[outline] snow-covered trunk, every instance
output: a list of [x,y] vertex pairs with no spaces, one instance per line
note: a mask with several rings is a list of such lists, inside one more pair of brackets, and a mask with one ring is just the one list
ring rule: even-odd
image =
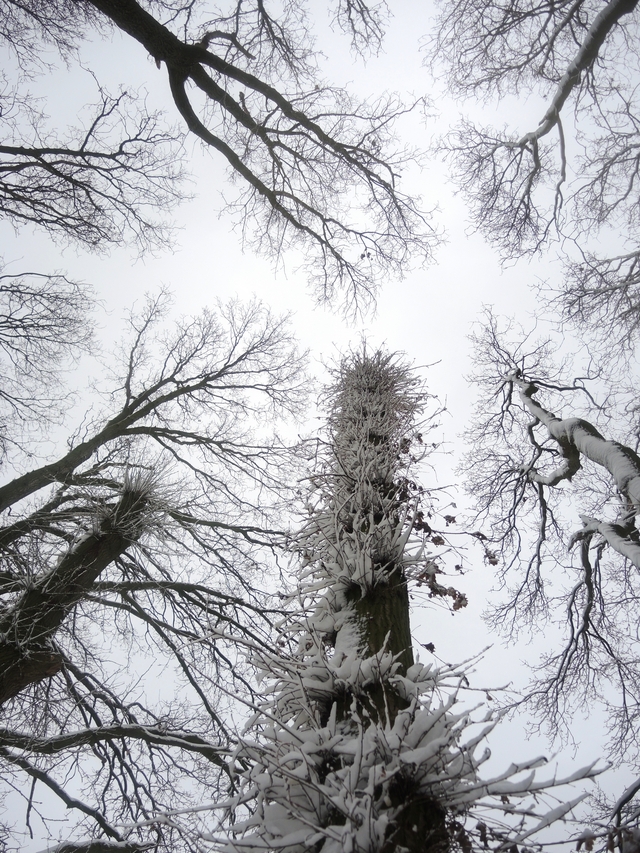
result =
[[[425,551],[424,522],[419,505],[423,490],[411,479],[410,470],[424,448],[416,423],[425,402],[424,390],[407,365],[384,353],[369,354],[364,349],[343,362],[328,396],[330,410],[328,440],[318,443],[320,459],[310,479],[307,520],[292,546],[300,558],[295,611],[281,624],[279,646],[271,652],[255,647],[254,660],[264,672],[263,701],[246,727],[230,769],[237,774],[239,794],[216,807],[227,810],[231,824],[227,834],[207,836],[217,850],[232,853],[441,853],[451,850],[513,849],[537,829],[568,813],[572,802],[540,817],[534,801],[515,811],[511,800],[564,783],[559,778],[540,784],[533,772],[544,760],[515,765],[493,780],[481,781],[478,770],[488,751],[478,759],[474,752],[496,723],[485,716],[477,732],[467,712],[454,712],[464,670],[413,662],[406,571],[430,582],[433,594],[453,594],[435,582],[435,560]],[[589,768],[574,775],[580,779],[594,772]]]
[[[293,545],[303,558],[299,589],[300,612],[282,629],[298,647],[293,659],[266,660],[263,667],[271,675],[280,674],[275,701],[278,717],[288,721],[284,744],[276,732],[277,765],[288,788],[286,759],[281,750],[290,738],[301,745],[300,755],[315,756],[312,784],[297,800],[289,793],[294,812],[306,801],[323,829],[315,836],[296,824],[307,841],[299,847],[271,839],[264,849],[341,851],[358,850],[444,853],[450,846],[446,809],[435,797],[423,792],[417,798],[415,780],[398,763],[387,777],[384,765],[375,767],[377,753],[395,760],[387,740],[398,741],[397,724],[403,732],[416,713],[418,689],[410,681],[424,669],[414,663],[411,639],[409,601],[405,568],[416,560],[405,552],[416,521],[421,491],[409,476],[410,467],[423,452],[416,422],[426,399],[420,382],[406,366],[388,354],[361,351],[342,364],[329,395],[328,439],[311,480],[307,521]],[[268,836],[277,827],[266,818],[261,828]]]
[[[413,663],[408,589],[404,566],[404,552],[418,506],[407,475],[415,423],[421,402],[413,392],[417,383],[379,352],[375,356],[357,358],[342,372],[334,391],[330,420],[331,440],[324,502],[330,510],[320,525],[321,539],[316,546],[319,556],[328,548],[341,590],[334,600],[334,613],[342,615],[334,640],[335,654],[348,656],[356,652],[361,661],[391,656],[395,673],[404,677]],[[445,810],[434,800],[424,799],[410,805],[406,801],[411,792],[398,785],[389,792],[388,804],[393,810],[403,809],[402,824],[392,827],[380,848],[385,853],[400,849],[437,853],[450,849]],[[410,700],[388,679],[371,679],[361,694],[362,709],[375,723],[392,727],[399,712],[409,706]],[[350,720],[354,709],[353,695],[347,692],[336,707],[337,722]]]
[[[409,611],[409,602],[405,577],[402,571],[395,575],[391,574],[386,583],[379,582],[370,592],[354,600],[354,608],[357,630],[362,642],[361,653],[365,659],[380,653],[383,649],[393,654],[399,664],[398,671],[404,674],[413,662],[411,643]],[[383,691],[382,683],[373,683],[369,688],[369,693],[375,709],[371,709],[374,716],[392,723],[398,711],[407,706],[407,702],[395,691]],[[345,707],[345,712],[349,714],[349,709]]]
[[[334,647],[339,654],[357,651],[362,660],[391,653],[396,662],[398,672],[404,675],[413,662],[409,614],[409,601],[403,559],[407,536],[411,529],[415,508],[405,472],[411,441],[410,431],[420,402],[404,388],[408,381],[383,355],[358,359],[350,368],[343,372],[334,390],[330,420],[330,451],[323,489],[323,506],[310,518],[314,555],[330,564],[337,587],[332,609],[343,616],[335,633]],[[375,681],[367,688],[371,701],[370,713],[379,721],[392,724],[398,711],[408,703],[382,682]],[[337,711],[343,717],[351,712],[346,704]]]

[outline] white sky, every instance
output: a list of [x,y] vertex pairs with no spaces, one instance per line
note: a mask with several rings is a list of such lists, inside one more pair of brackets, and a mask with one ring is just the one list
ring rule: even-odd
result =
[[[119,322],[125,309],[146,292],[166,283],[176,295],[176,312],[190,313],[218,298],[258,296],[277,311],[293,310],[296,330],[302,345],[310,348],[320,374],[322,358],[330,358],[366,332],[370,340],[404,352],[418,365],[437,363],[428,373],[432,391],[446,401],[449,414],[443,418],[441,433],[455,455],[461,445],[456,436],[467,426],[474,395],[464,378],[471,368],[467,336],[483,305],[492,303],[501,313],[518,315],[524,325],[535,304],[529,285],[537,279],[556,275],[554,261],[522,262],[503,271],[496,255],[478,235],[469,236],[464,203],[453,195],[441,163],[407,174],[403,190],[424,196],[427,208],[438,204],[437,223],[445,228],[448,240],[428,269],[415,269],[404,282],[389,281],[381,292],[376,315],[350,326],[328,308],[317,308],[293,259],[284,257],[284,268],[274,273],[272,263],[243,250],[227,216],[218,217],[225,180],[222,160],[190,142],[194,152],[191,160],[196,198],[177,209],[176,221],[180,228],[174,251],[136,261],[128,250],[114,251],[106,257],[53,246],[44,235],[24,229],[17,237],[7,223],[0,223],[0,241],[8,272],[64,270],[70,277],[91,282],[107,308],[100,320],[104,342],[119,338]],[[420,36],[428,31],[431,4],[400,0],[393,3],[394,14],[384,55],[365,64],[351,59],[346,38],[334,36],[319,43],[328,56],[323,72],[329,80],[368,96],[386,90],[435,95],[417,49]],[[495,644],[480,669],[487,686],[527,680],[520,661],[537,659],[543,640],[504,649],[500,638],[488,636],[480,617],[491,583],[490,568],[483,566],[479,550],[475,555],[476,571],[459,582],[470,598],[470,608],[454,617],[428,608],[415,614],[416,634],[422,642],[433,641],[444,658],[453,661],[471,656],[487,645]],[[145,86],[152,102],[166,103],[166,76],[130,39],[116,36],[110,44],[97,41],[84,51],[86,63],[114,93],[119,84]],[[73,121],[79,106],[92,100],[95,92],[91,78],[75,69],[58,71],[46,84],[50,99],[48,110],[59,127]],[[513,723],[492,740],[500,765],[549,750],[544,742],[526,745],[520,723]],[[441,116],[425,126],[417,116],[406,120],[404,131],[410,144],[425,145],[431,134],[445,129],[465,108],[439,96],[435,105]],[[583,742],[576,760],[571,750],[561,758],[564,771],[599,755],[601,720],[592,715],[590,728],[580,724],[575,733]],[[535,127],[542,113],[540,101],[513,102],[496,118],[486,108],[485,122],[517,122],[523,130]],[[438,468],[438,485],[453,482],[452,458],[443,457]],[[606,786],[618,790],[626,783],[619,780]],[[42,81],[35,81],[34,92],[43,91]]]

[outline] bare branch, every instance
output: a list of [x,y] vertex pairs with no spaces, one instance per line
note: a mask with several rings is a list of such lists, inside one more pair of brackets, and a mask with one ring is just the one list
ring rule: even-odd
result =
[[[526,132],[477,127],[472,121],[463,121],[440,143],[452,161],[455,180],[470,201],[473,223],[509,259],[540,251],[553,240],[558,240],[566,260],[567,281],[557,289],[544,313],[559,312],[598,345],[605,360],[628,351],[636,341],[637,246],[640,107],[635,79],[640,60],[637,49],[638,7],[636,0],[562,0],[555,2],[540,0],[525,4],[504,0],[460,0],[442,7],[435,34],[428,44],[431,67],[443,76],[456,95],[489,97],[538,93],[548,104],[537,127]],[[594,238],[604,233],[615,246],[600,257],[592,251]]]
[[[325,88],[279,30],[265,12],[261,12],[263,58],[256,58],[256,45],[245,41],[243,51],[231,50],[232,59],[215,52],[217,26],[203,42],[191,43],[180,38],[133,0],[92,0],[92,5],[141,44],[158,63],[166,65],[172,97],[189,130],[224,157],[245,186],[234,206],[243,221],[254,220],[258,228],[250,242],[278,257],[287,244],[304,247],[309,269],[315,268],[314,279],[319,297],[326,300],[343,287],[352,301],[373,295],[377,282],[387,271],[402,273],[411,255],[429,257],[435,239],[427,214],[398,189],[399,172],[413,157],[409,151],[393,151],[392,121],[406,110],[394,97],[383,98],[372,105],[356,103],[342,91]],[[357,14],[365,24],[365,38],[375,38],[377,13],[363,7]],[[279,80],[275,87],[272,62],[298,89],[288,96]],[[196,110],[187,83],[205,96],[207,107],[202,115]],[[300,90],[302,78],[311,76],[314,85]],[[243,45],[239,31],[232,34]],[[246,14],[238,5],[237,16]]]
[[44,113],[26,97],[8,90],[0,94],[3,142],[0,146],[0,212],[17,228],[28,223],[44,228],[53,238],[79,242],[91,248],[100,249],[109,244],[137,244],[140,250],[166,245],[171,232],[165,221],[158,217],[158,211],[170,211],[184,196],[179,187],[184,176],[180,164],[180,134],[162,125],[160,116],[147,110],[142,97],[124,92],[113,98],[98,85],[100,101],[92,107],[87,127],[70,128],[64,138],[58,138],[47,128]]

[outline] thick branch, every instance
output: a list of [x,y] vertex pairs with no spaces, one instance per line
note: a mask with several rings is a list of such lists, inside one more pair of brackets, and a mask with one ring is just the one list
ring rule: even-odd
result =
[[633,12],[639,0],[611,0],[595,18],[588,30],[582,43],[573,59],[569,64],[559,82],[551,102],[538,128],[522,137],[518,144],[522,147],[543,137],[559,122],[560,113],[566,101],[575,87],[580,83],[582,72],[590,68],[598,57],[601,49],[610,32],[623,16]]
[[49,737],[35,737],[29,734],[0,729],[0,742],[3,746],[44,755],[53,755],[66,750],[117,739],[142,740],[149,744],[164,747],[173,747],[200,754],[222,768],[227,766],[223,756],[229,754],[229,749],[216,746],[198,735],[179,731],[174,732],[157,727],[149,726],[117,724],[94,729],[87,729]]
[[618,442],[605,439],[594,426],[584,419],[576,418],[562,419],[544,409],[532,396],[538,391],[537,386],[513,374],[510,378],[519,388],[521,400],[530,413],[546,427],[551,438],[558,442],[568,463],[562,468],[545,477],[532,470],[528,474],[533,481],[549,485],[555,485],[563,479],[570,479],[579,467],[579,455],[582,454],[591,461],[603,467],[611,474],[618,489],[636,509],[640,511],[640,457],[630,448]]
[[628,533],[621,525],[601,521],[584,515],[580,517],[585,526],[572,537],[571,544],[575,541],[589,536],[589,534],[597,533],[615,550],[640,569],[640,543],[629,538]]
[[[177,382],[175,377],[163,377],[154,385],[146,389],[133,399],[93,437],[79,444],[68,453],[57,461],[41,467],[17,478],[0,488],[0,512],[54,482],[63,482],[83,463],[90,459],[96,450],[108,443],[128,433],[128,428],[177,398],[192,396],[216,381],[225,370],[234,367],[233,363],[221,370],[199,376],[192,381]],[[167,384],[172,389],[163,394],[158,394],[159,390]]]
[[55,674],[63,664],[49,643],[71,610],[85,595],[102,571],[121,554],[141,533],[140,521],[148,502],[148,494],[132,490],[124,493],[116,508],[101,522],[97,531],[85,537],[62,558],[57,566],[37,579],[0,618],[0,705],[16,695],[28,685]]

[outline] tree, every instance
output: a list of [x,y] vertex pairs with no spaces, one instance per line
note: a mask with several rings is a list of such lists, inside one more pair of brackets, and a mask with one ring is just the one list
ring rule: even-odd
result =
[[[370,104],[356,102],[345,90],[329,88],[319,77],[306,16],[297,4],[286,5],[276,17],[262,2],[233,4],[214,18],[205,3],[151,2],[141,4],[133,0],[62,1],[43,11],[39,2],[18,3],[6,0],[5,40],[26,70],[41,61],[35,45],[53,45],[67,59],[77,51],[85,34],[112,26],[133,37],[167,73],[170,95],[185,127],[209,148],[223,155],[241,189],[230,207],[242,224],[243,237],[277,258],[286,245],[299,246],[321,297],[327,299],[344,286],[353,299],[370,296],[382,275],[405,270],[410,255],[429,256],[435,239],[428,217],[399,187],[399,172],[414,154],[396,147],[391,125],[406,109],[395,96],[384,96]],[[149,207],[157,209],[176,196],[175,131],[161,128],[158,116],[146,113],[143,101],[130,92],[113,99],[101,90],[101,103],[87,132],[72,134],[79,141],[36,145],[41,122],[27,96],[10,95],[13,108],[4,119],[17,143],[0,149],[5,161],[7,212],[17,224],[26,219],[94,246],[123,240],[131,230],[144,242],[162,235],[144,213]],[[379,12],[365,4],[338,3],[337,22],[351,30],[353,43],[362,47],[380,38]],[[32,139],[23,141],[26,121],[33,123]]]
[[[553,350],[547,341],[519,340],[521,331],[500,329],[495,318],[489,315],[483,331],[478,335],[475,382],[482,394],[470,436],[470,451],[464,465],[478,512],[475,520],[497,554],[498,578],[507,598],[491,605],[491,625],[515,635],[529,626],[539,630],[542,624],[556,623],[561,629],[561,646],[548,648],[527,690],[527,700],[553,734],[570,731],[572,707],[600,701],[609,711],[609,745],[613,758],[638,766],[638,642],[636,629],[639,598],[637,571],[640,566],[640,539],[636,525],[639,508],[640,458],[637,452],[637,434],[621,441],[624,424],[610,417],[606,405],[597,406],[587,377],[568,383],[553,362]],[[623,805],[640,789],[637,785]],[[569,414],[559,414],[570,405]]]
[[577,325],[589,365],[575,381],[568,361],[554,367],[552,352],[561,360],[568,350],[531,339],[511,326],[507,335],[490,314],[477,341],[474,383],[481,397],[470,433],[470,449],[465,468],[488,547],[497,551],[498,577],[506,598],[492,604],[491,624],[515,636],[527,626],[539,631],[541,622],[560,625],[562,645],[547,652],[530,685],[528,699],[554,734],[570,730],[572,706],[585,701],[602,701],[610,712],[610,747],[617,760],[637,763],[637,594],[634,574],[637,567],[636,497],[633,480],[638,463],[637,394],[634,384],[634,349],[638,341],[638,201],[637,2],[564,3],[463,0],[442,6],[431,45],[433,65],[446,73],[450,90],[458,96],[491,99],[541,95],[546,101],[537,127],[516,133],[511,127],[499,130],[464,120],[444,141],[458,184],[470,201],[475,224],[510,259],[541,252],[558,239],[565,259],[564,280],[554,288],[542,287],[541,317],[562,327]]
[[[128,319],[128,343],[122,342],[100,413],[86,416],[60,457],[17,474],[0,487],[0,569],[0,752],[4,781],[24,795],[28,832],[39,809],[39,792],[45,789],[79,817],[63,836],[72,849],[199,849],[165,825],[128,830],[122,827],[172,807],[199,801],[204,786],[209,796],[222,782],[232,738],[219,690],[246,683],[233,643],[236,636],[265,643],[277,611],[258,595],[269,551],[280,535],[273,525],[286,485],[288,452],[268,431],[269,417],[300,407],[302,357],[297,353],[285,323],[260,306],[232,304],[167,326],[167,295],[159,295]],[[14,344],[8,353],[18,367],[49,352],[54,369],[61,339],[78,328],[77,292],[72,289],[65,305],[60,283],[21,279],[3,290],[7,310],[2,340]],[[14,469],[33,463],[32,441],[21,457],[19,442],[13,442],[7,460]],[[41,324],[22,341],[20,299],[24,313]],[[63,306],[59,327],[48,330],[49,308]],[[170,695],[154,696],[162,672]],[[253,415],[259,412],[262,429],[252,429]],[[44,805],[40,816],[46,827],[49,816]],[[226,641],[214,634],[224,624]]]
[[[638,217],[638,131],[640,112],[636,84],[638,69],[638,17],[636,0],[533,2],[459,0],[443,5],[429,49],[433,68],[441,66],[451,91],[458,96],[490,99],[539,93],[548,103],[538,126],[526,132],[479,127],[465,119],[444,143],[454,165],[455,179],[471,203],[475,224],[509,259],[539,251],[557,237],[567,251],[565,277],[552,307],[561,320],[577,323],[583,331],[605,342],[610,354],[616,344],[626,347],[637,340],[639,250],[636,237]],[[603,249],[593,250],[599,235],[604,239]]]
[[[478,728],[471,723],[468,712],[453,709],[466,680],[465,669],[416,663],[412,652],[407,584],[414,579],[427,584],[433,597],[452,597],[454,611],[464,604],[463,595],[438,583],[438,556],[428,552],[428,528],[423,515],[430,496],[413,481],[416,460],[424,456],[425,447],[417,420],[426,402],[423,385],[397,356],[362,350],[342,360],[328,394],[329,422],[327,441],[311,479],[307,522],[292,543],[301,560],[293,614],[280,624],[279,652],[253,648],[253,657],[271,683],[233,757],[241,785],[238,795],[217,807],[236,817],[228,836],[202,834],[222,851],[319,851],[323,853],[415,851],[433,853],[451,850],[514,849],[545,826],[568,813],[581,797],[545,813],[529,801],[570,780],[539,781],[533,772],[544,760],[515,764],[494,779],[481,780],[476,749],[495,724],[486,717]],[[590,767],[571,775],[571,779],[588,778],[595,771]],[[511,798],[528,802],[515,807]]]

